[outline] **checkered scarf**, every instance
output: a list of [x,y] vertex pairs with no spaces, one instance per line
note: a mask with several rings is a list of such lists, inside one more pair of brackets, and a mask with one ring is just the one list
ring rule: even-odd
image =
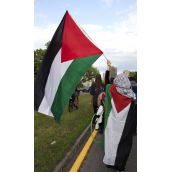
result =
[[113,82],[116,86],[117,92],[126,97],[128,97],[134,99],[134,93],[130,88],[131,84],[127,76],[123,73],[122,73],[118,75],[117,75],[115,79],[114,78]]

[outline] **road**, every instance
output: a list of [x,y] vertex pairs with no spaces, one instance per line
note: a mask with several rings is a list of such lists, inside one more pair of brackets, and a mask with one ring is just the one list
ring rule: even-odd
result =
[[[116,170],[112,168],[107,168],[105,164],[103,163],[104,151],[101,146],[100,143],[97,143],[93,141],[92,145],[91,145],[83,162],[79,169],[79,172],[116,172]],[[133,136],[133,143],[131,151],[128,159],[127,162],[125,170],[127,172],[137,172],[137,136]],[[89,138],[91,134],[91,132],[90,132],[82,144],[78,149],[74,156],[66,166],[64,170],[64,172],[69,172],[72,167],[78,156],[82,150],[85,144]],[[98,132],[95,138],[96,141],[99,142],[101,141],[102,136],[103,135]],[[90,93],[83,93],[81,90],[80,95],[88,94]]]
[[[114,171],[116,172],[116,170],[112,168],[107,168],[105,164],[103,163],[104,151],[101,147],[100,143],[97,143],[93,141],[93,142],[79,170],[79,172],[114,172]],[[132,149],[131,151],[127,162],[125,171],[128,172],[137,172],[137,136],[133,136],[133,142]],[[101,141],[102,135],[102,134],[97,133],[96,137],[95,138],[97,142]]]
[[[92,145],[91,145],[83,162],[79,169],[79,172],[116,172],[116,170],[115,169],[107,168],[105,164],[103,163],[104,151],[101,146],[100,143],[97,143],[93,141]],[[133,136],[133,143],[131,151],[128,159],[127,162],[125,171],[128,172],[137,172],[137,136]],[[82,144],[78,149],[73,158],[69,161],[64,170],[64,172],[69,172],[76,160],[78,156],[82,150],[84,146],[88,140],[91,134],[91,132],[90,132]],[[101,141],[102,136],[103,135],[98,132],[95,138],[96,141],[99,142]]]
[[90,92],[83,92],[81,90],[79,95],[90,94]]

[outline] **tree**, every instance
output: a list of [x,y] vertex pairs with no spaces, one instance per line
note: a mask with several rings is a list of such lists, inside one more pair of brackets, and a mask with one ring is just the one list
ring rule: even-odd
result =
[[131,71],[129,75],[131,77],[135,77],[135,78],[137,82],[137,71]]
[[40,60],[37,56],[37,54],[35,50],[34,52],[34,82],[36,78],[36,74],[37,75],[41,62]]
[[83,86],[82,81],[81,83],[81,79],[77,86],[78,88],[82,88]]
[[[78,87],[83,87],[83,83],[90,80],[93,80],[94,77],[95,79],[96,74],[99,74],[100,73],[98,69],[95,67],[91,66],[84,75],[81,79],[77,86]],[[91,82],[93,83],[95,81]]]
[[43,58],[46,51],[46,49],[42,50],[44,49],[38,49],[34,50],[34,81],[35,81],[39,68]]
[[82,82],[85,82],[93,79],[94,77],[95,79],[96,74],[99,74],[100,73],[98,69],[95,67],[91,66],[88,70],[84,75],[82,78]]
[[34,81],[35,81],[39,68],[44,56],[46,51],[50,43],[50,41],[49,41],[45,44],[46,48],[46,49],[40,49],[42,48],[34,50]]
[[42,62],[42,60],[46,51],[46,49],[43,49],[39,48],[41,49],[36,49],[34,52],[34,54],[36,57],[37,58],[41,61],[39,62]]
[[50,41],[49,41],[45,44],[46,48],[47,49],[50,43]]

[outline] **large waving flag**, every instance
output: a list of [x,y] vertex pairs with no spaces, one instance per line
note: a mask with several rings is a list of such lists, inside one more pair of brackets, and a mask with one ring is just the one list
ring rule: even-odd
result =
[[117,170],[123,171],[131,149],[132,145],[133,128],[134,108],[135,104],[134,100],[124,96],[118,93],[115,85],[111,85],[109,83],[106,87],[106,96],[105,107],[104,126],[104,131],[101,144],[105,151],[105,155],[103,161],[104,163],[108,165],[115,166]]
[[60,123],[60,119],[65,107],[68,102],[70,97],[74,91],[77,85],[81,78],[89,68],[103,53],[92,41],[86,34],[82,29],[73,19],[67,11],[66,12],[50,43],[46,52],[43,59],[38,72],[34,87],[34,109],[39,112],[54,117],[57,122]]

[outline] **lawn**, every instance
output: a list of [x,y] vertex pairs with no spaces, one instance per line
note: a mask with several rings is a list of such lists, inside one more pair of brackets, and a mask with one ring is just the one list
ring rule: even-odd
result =
[[[69,111],[68,113],[68,107],[67,105],[65,109],[61,119],[61,125],[56,122],[54,118],[40,113],[36,111],[34,111],[34,171],[37,172],[52,172],[57,164],[65,157],[66,153],[70,151],[76,140],[88,125],[91,121],[93,114],[93,108],[90,108],[89,104],[90,100],[90,94],[84,94],[86,95],[79,96],[79,108],[70,113]],[[52,145],[50,144],[54,141],[56,141],[56,143]]]

